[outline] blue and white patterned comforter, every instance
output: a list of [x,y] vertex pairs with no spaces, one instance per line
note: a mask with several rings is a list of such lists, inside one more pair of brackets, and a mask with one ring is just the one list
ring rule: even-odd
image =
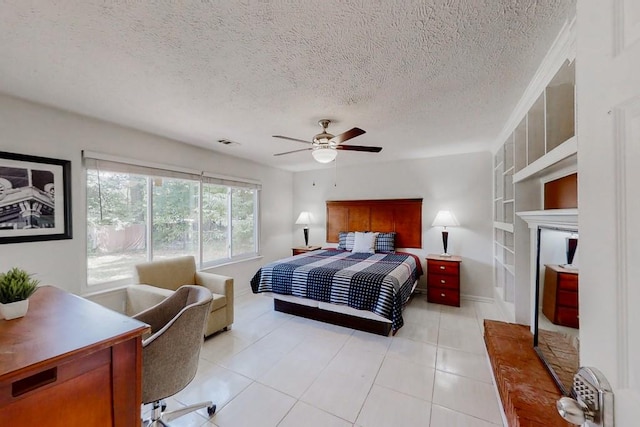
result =
[[344,304],[356,309],[368,310],[392,321],[392,329],[395,331],[403,326],[402,307],[410,295],[413,285],[423,272],[416,256],[404,253],[383,253],[369,254],[329,249],[310,252],[270,263],[262,267],[251,280],[253,293],[270,292],[307,298],[329,303]]

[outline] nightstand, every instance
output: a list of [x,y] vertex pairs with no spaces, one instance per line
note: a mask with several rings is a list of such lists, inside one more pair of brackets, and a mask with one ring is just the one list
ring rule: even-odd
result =
[[430,302],[460,307],[460,264],[463,259],[459,256],[443,256],[434,254],[430,254],[426,256],[427,266],[427,300]]
[[301,247],[296,247],[292,248],[292,254],[293,256],[297,255],[316,250],[321,249],[321,246],[303,246]]
[[542,309],[543,314],[554,324],[575,328],[579,328],[579,315],[578,302],[579,298],[578,283],[579,275],[578,270],[572,269],[568,269],[558,265],[545,265],[545,270]]

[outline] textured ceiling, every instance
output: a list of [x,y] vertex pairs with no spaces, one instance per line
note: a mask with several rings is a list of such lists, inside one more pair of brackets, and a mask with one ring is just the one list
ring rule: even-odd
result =
[[[368,133],[351,140],[350,144],[383,146],[382,153],[339,152],[338,165],[431,156],[489,149],[574,5],[574,0],[410,0],[380,1],[306,0],[216,1],[2,0],[0,4],[0,92],[87,115],[289,170],[307,170],[318,166],[307,151],[275,158],[274,153],[304,148],[303,144],[271,138],[274,133],[309,140],[321,130],[316,121],[324,117],[334,120],[328,130],[335,135],[357,125]],[[216,142],[224,138],[240,144],[224,146]]]

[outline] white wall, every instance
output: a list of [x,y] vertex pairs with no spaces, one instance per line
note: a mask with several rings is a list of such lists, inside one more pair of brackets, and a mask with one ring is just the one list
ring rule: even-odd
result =
[[86,286],[86,221],[84,191],[84,174],[81,162],[81,150],[88,150],[130,158],[212,172],[237,177],[257,180],[262,183],[261,201],[261,250],[263,258],[219,267],[209,270],[234,277],[236,292],[249,291],[249,280],[262,264],[289,254],[292,235],[290,215],[292,211],[292,173],[191,146],[168,139],[9,97],[0,95],[0,151],[71,160],[73,231],[73,239],[44,242],[17,243],[0,245],[0,272],[16,266],[36,274],[43,284],[52,284],[77,294],[94,291],[100,288]]
[[[462,226],[450,229],[448,252],[462,256],[461,289],[462,296],[493,298],[492,269],[492,160],[489,152],[480,152],[460,155],[372,164],[341,168],[338,160],[337,172],[333,166],[325,169],[295,173],[293,184],[294,199],[292,216],[294,221],[300,211],[310,211],[314,218],[314,223],[310,225],[310,244],[326,245],[326,200],[409,198],[423,198],[422,222],[423,232],[423,248],[412,252],[421,256],[425,272],[424,257],[429,253],[442,253],[441,230],[432,228],[431,224],[438,210],[451,209]],[[292,246],[304,245],[302,226],[294,226]],[[424,277],[418,287],[425,289]],[[351,154],[342,152],[338,156]]]

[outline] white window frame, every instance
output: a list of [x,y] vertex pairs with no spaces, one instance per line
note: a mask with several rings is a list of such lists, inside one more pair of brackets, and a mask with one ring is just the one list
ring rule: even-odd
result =
[[[159,176],[197,181],[199,185],[198,228],[199,247],[197,253],[196,262],[199,269],[242,261],[260,256],[260,223],[259,219],[261,183],[254,180],[215,174],[209,172],[193,170],[170,165],[159,164],[88,151],[82,151],[84,174],[90,169],[101,170],[98,165],[104,164],[104,170],[125,173],[133,173],[147,177],[147,234],[146,241],[148,262],[153,259],[153,184],[151,178]],[[206,183],[221,185],[227,187],[227,219],[229,226],[227,232],[227,257],[219,259],[204,261],[203,240],[203,217],[202,212],[203,188]],[[253,194],[254,200],[253,208],[254,226],[254,251],[234,256],[232,255],[233,233],[232,188],[250,188],[254,190]],[[130,278],[92,284],[87,283],[87,289],[95,289],[100,287],[120,285],[130,282]],[[85,210],[87,205],[86,182],[85,178],[84,194],[85,198]],[[85,235],[87,228],[87,213],[85,213]],[[87,265],[87,280],[89,273],[89,269]],[[85,256],[88,263],[87,250]]]

